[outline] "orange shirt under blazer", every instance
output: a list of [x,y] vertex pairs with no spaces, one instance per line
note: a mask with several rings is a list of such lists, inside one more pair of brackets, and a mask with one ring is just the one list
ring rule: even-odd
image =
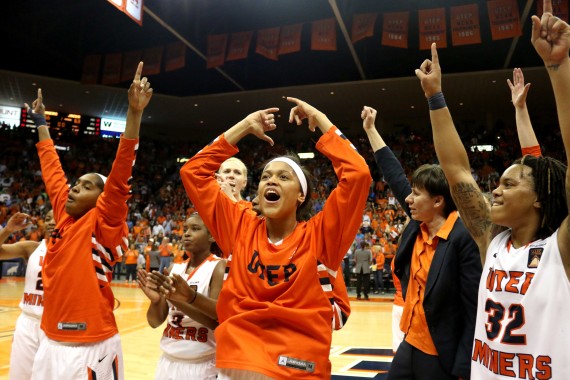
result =
[[425,224],[423,222],[420,226],[421,233],[417,235],[411,260],[410,279],[406,295],[406,300],[400,324],[400,328],[406,335],[405,339],[408,343],[427,354],[434,355],[438,354],[428,328],[425,312],[423,307],[424,295],[427,279],[432,260],[440,237],[446,240],[458,217],[457,211],[451,212],[443,225],[433,238],[429,241],[429,233]]

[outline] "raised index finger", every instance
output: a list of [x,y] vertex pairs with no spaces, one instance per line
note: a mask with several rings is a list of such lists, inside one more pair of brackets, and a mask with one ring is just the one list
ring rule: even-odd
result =
[[293,102],[297,104],[298,105],[302,102],[301,100],[293,97],[287,97],[287,101]]
[[437,50],[436,44],[435,42],[431,44],[432,62],[435,65],[439,66],[439,62]]
[[37,98],[39,99],[39,100],[41,104],[43,99],[42,92],[41,88],[38,88]]
[[543,5],[543,14],[546,13],[551,13],[552,15],[553,10],[552,5],[552,1],[550,0],[544,0]]
[[140,81],[142,73],[143,65],[143,61],[139,62],[134,78],[134,81]]

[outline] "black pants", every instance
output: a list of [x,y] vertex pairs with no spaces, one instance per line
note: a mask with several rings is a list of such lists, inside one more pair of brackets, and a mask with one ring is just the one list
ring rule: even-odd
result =
[[362,288],[362,284],[364,281],[364,290],[363,288],[364,295],[367,299],[369,294],[370,286],[370,273],[363,273],[362,267],[359,273],[357,273],[357,285],[356,283],[357,296],[360,297]]
[[438,356],[428,355],[414,347],[404,340],[399,346],[390,368],[387,379],[390,380],[457,380],[458,378],[453,376],[445,371],[441,365]]
[[127,282],[130,278],[133,281],[137,280],[136,279],[136,274],[137,264],[126,264],[126,280]]

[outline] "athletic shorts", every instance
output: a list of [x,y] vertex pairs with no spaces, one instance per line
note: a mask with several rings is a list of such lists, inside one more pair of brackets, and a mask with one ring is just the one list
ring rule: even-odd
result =
[[124,380],[124,374],[123,357],[120,338],[118,334],[101,342],[92,343],[58,342],[46,337],[41,343],[33,365],[32,380]]
[[276,380],[263,374],[251,371],[246,370],[236,369],[220,368],[219,371],[218,380]]
[[38,351],[41,341],[46,338],[45,334],[40,328],[40,319],[21,313],[17,320],[11,349],[10,364],[10,369],[9,380],[27,380],[31,379],[32,373],[32,367],[37,350]]
[[400,328],[400,322],[403,311],[403,306],[393,305],[392,312],[392,341],[393,351],[396,352],[400,344],[403,340],[405,335]]
[[181,360],[170,357],[163,354],[160,358],[157,367],[155,378],[157,380],[176,380],[180,379],[189,380],[216,380],[218,374],[218,370],[215,366],[215,354],[205,360],[199,361]]

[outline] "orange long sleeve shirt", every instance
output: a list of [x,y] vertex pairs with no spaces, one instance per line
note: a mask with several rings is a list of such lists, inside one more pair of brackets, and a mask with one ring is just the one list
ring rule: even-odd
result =
[[322,211],[306,222],[299,222],[292,234],[285,238],[280,245],[271,244],[268,239],[265,218],[259,218],[244,206],[233,202],[223,194],[213,175],[224,160],[237,152],[237,148],[231,145],[221,136],[185,164],[181,171],[182,180],[188,194],[224,254],[231,254],[231,270],[219,296],[217,310],[220,324],[216,330],[217,350],[216,366],[223,368],[249,369],[279,379],[324,379],[330,377],[331,365],[328,359],[332,337],[332,310],[330,301],[320,280],[317,268],[320,263],[332,270],[337,270],[359,227],[371,179],[367,164],[334,126],[318,140],[317,149],[330,158],[339,179],[338,185],[328,198]]
[[126,202],[130,198],[128,181],[131,176],[138,140],[121,138],[114,163],[105,185],[104,191],[98,198],[96,206],[79,219],[75,219],[65,212],[65,205],[70,189],[52,140],[45,140],[37,144],[43,178],[53,209],[57,226],[48,241],[48,247],[42,270],[42,276],[44,288],[44,312],[41,323],[41,327],[50,339],[65,342],[96,342],[104,340],[118,333],[113,311],[114,305],[114,296],[110,286],[114,264],[121,259],[127,248],[128,229],[126,219],[128,210]]

